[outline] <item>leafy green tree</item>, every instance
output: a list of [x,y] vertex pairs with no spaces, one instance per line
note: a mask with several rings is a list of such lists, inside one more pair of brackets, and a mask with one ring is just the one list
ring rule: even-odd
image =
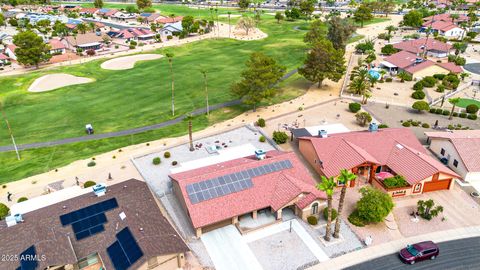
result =
[[316,20],[311,23],[310,24],[309,30],[306,34],[304,38],[304,42],[306,43],[313,44],[320,40],[322,40],[326,38],[327,32],[325,26],[325,24],[320,20]]
[[308,19],[310,18],[315,9],[315,1],[311,0],[300,0],[299,8],[302,15],[304,15],[305,18]]
[[389,44],[385,45],[385,46],[381,48],[381,53],[385,55],[391,55],[399,51],[393,46],[394,45]]
[[280,12],[276,12],[275,17],[275,18],[277,21],[277,23],[281,23],[279,22],[284,19],[284,15]]
[[97,8],[103,8],[104,5],[103,0],[94,0],[94,7]]
[[4,218],[9,215],[8,214],[10,210],[5,204],[1,203],[0,204],[0,220],[4,219]]
[[299,9],[294,7],[294,8],[285,11],[285,15],[288,20],[295,20],[300,18],[301,14],[301,13]]
[[364,24],[364,22],[372,20],[373,18],[372,10],[365,4],[361,4],[356,10],[354,13],[353,18],[355,22],[360,23],[362,28],[363,28]]
[[133,5],[127,5],[125,9],[126,12],[129,13],[137,13],[138,11],[138,9]]
[[80,23],[76,25],[76,30],[81,33],[84,34],[86,33],[87,29],[87,25],[84,23]]
[[423,17],[422,13],[416,10],[411,10],[403,16],[403,25],[405,26],[409,26],[415,28],[421,27],[423,23]]
[[150,0],[136,0],[137,7],[140,9],[150,8],[152,5],[152,1]]
[[420,216],[425,219],[430,220],[435,217],[439,215],[439,213],[443,212],[443,207],[439,205],[435,207],[435,202],[431,199],[430,199],[426,201],[420,200],[417,203],[417,210]]
[[418,111],[418,112],[427,111],[430,109],[429,104],[425,101],[417,101],[413,103],[412,108]]
[[252,105],[255,112],[256,107],[262,100],[270,98],[276,95],[277,91],[274,86],[282,78],[285,73],[286,69],[285,67],[277,63],[277,61],[271,57],[259,52],[253,52],[250,56],[246,63],[246,69],[243,70],[241,74],[242,80],[232,85],[231,90],[234,95],[241,98],[245,104]]
[[68,29],[65,24],[60,21],[56,20],[53,27],[53,30],[56,34],[58,36],[67,36],[68,34]]
[[5,19],[3,14],[1,12],[0,15],[0,26],[4,26],[5,24]]
[[332,178],[334,177],[326,178],[325,176],[321,176],[321,183],[317,184],[316,189],[320,190],[325,192],[327,196],[327,206],[328,212],[326,228],[326,232],[324,238],[326,241],[330,241],[331,237],[332,207],[333,194],[335,189],[336,184],[334,179]]
[[299,74],[303,76],[308,80],[318,84],[318,87],[321,88],[322,84],[325,79],[329,79],[335,82],[339,81],[345,73],[346,69],[344,55],[344,51],[335,49],[330,41],[325,38],[314,43],[310,49],[304,62],[304,66],[298,69]]
[[452,98],[448,99],[449,103],[452,104],[452,108],[450,113],[449,120],[452,120],[454,111],[456,107],[456,105],[460,102],[460,98],[458,97],[454,98]]
[[387,30],[388,41],[390,41],[391,37],[391,33],[394,32],[398,30],[398,28],[393,25],[390,25],[386,27],[385,30]]
[[355,116],[357,121],[360,125],[361,126],[365,126],[371,122],[372,121],[372,117],[368,112],[362,111],[360,112],[358,112]]
[[239,0],[238,3],[239,8],[244,10],[248,8],[250,4],[250,0]]
[[181,24],[182,24],[183,31],[184,31],[188,34],[192,33],[194,31],[192,31],[194,27],[194,20],[193,16],[185,16],[182,20]]
[[[339,202],[338,209],[337,214],[338,212],[338,217],[340,217],[342,212],[345,199],[346,195],[347,187],[348,186],[350,181],[354,181],[357,177],[356,175],[345,169],[340,170],[340,176],[338,177],[338,181],[342,186]],[[336,220],[334,232],[333,236],[336,238],[339,238],[340,228],[340,218],[337,218]]]
[[24,65],[35,65],[38,69],[39,63],[48,61],[52,57],[49,53],[50,48],[49,45],[45,44],[42,38],[30,30],[19,32],[19,33],[13,37],[13,42],[17,47],[15,50],[18,62]]
[[332,43],[334,48],[338,50],[339,49],[345,50],[348,40],[352,35],[355,31],[355,27],[348,21],[350,20],[339,18],[341,17],[333,16],[328,22],[328,30],[327,37]]
[[[376,4],[378,6],[379,10],[385,14],[385,17],[388,17],[389,14],[395,10],[396,5],[395,0],[379,0],[381,1],[377,1]],[[373,3],[375,3],[374,1]]]
[[394,206],[392,199],[388,194],[381,191],[375,188],[369,187],[364,187],[359,190],[363,197],[356,203],[356,208],[358,215],[364,222],[369,223],[373,223],[382,222],[389,213],[390,213]]

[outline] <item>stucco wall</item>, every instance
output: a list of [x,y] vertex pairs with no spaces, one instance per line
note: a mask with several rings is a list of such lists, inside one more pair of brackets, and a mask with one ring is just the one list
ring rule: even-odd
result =
[[427,76],[431,76],[435,74],[448,74],[449,72],[448,70],[436,65],[435,65],[428,67],[418,71],[412,74],[413,77],[416,78],[422,78]]
[[[446,157],[447,159],[450,154],[450,158],[447,165],[450,168],[463,178],[465,181],[469,181],[466,178],[468,171],[465,166],[457,151],[453,145],[449,140],[445,139],[441,139],[431,138],[430,140],[431,142],[429,147],[434,154],[440,158]],[[453,166],[454,159],[458,161],[458,167]],[[441,148],[445,149],[445,154],[441,156]]]
[[319,175],[324,175],[321,171],[318,159],[318,157],[312,143],[308,140],[304,140],[300,139],[299,142],[299,149],[305,159],[315,170]]
[[313,202],[308,206],[304,208],[301,212],[301,219],[306,221],[308,216],[310,216],[312,215],[311,211],[314,203],[318,203],[318,210],[316,214],[313,216],[319,217],[325,207],[326,207],[327,203],[324,201],[318,200],[316,200]]

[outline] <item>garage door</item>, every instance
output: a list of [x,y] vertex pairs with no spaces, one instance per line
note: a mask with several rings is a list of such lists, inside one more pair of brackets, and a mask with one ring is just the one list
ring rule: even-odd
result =
[[423,192],[428,192],[432,191],[443,190],[448,189],[449,185],[450,185],[451,179],[447,180],[443,180],[430,182],[425,182]]

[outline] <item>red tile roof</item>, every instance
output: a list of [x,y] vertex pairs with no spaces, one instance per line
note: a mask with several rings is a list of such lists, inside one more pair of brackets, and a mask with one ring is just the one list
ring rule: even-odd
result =
[[435,64],[434,62],[429,60],[426,60],[422,62],[408,67],[403,69],[410,74],[414,74],[416,72],[424,69],[431,66],[434,66]]
[[416,60],[416,59],[421,58],[421,57],[406,51],[401,51],[385,58],[384,60],[398,67],[403,69],[408,67],[414,64]]
[[63,49],[67,48],[65,46],[60,40],[56,39],[51,39],[49,42],[49,44],[52,50]]
[[157,18],[156,21],[158,23],[166,24],[167,23],[173,23],[178,22],[183,20],[183,16],[177,16],[173,18],[168,17],[164,18]]
[[463,163],[469,172],[480,172],[480,130],[457,130],[459,131],[443,132],[425,132],[425,135],[430,138],[435,138],[448,139],[453,145],[457,151]]
[[13,44],[8,44],[6,47],[11,51],[14,53],[16,48],[17,48],[17,46]]
[[413,53],[415,54],[419,53],[423,53],[424,49],[425,46],[427,50],[428,51],[433,50],[443,52],[448,52],[452,49],[452,45],[430,38],[427,40],[426,38],[422,38],[420,39],[404,41],[399,43],[393,44],[393,47],[397,49]]
[[437,63],[435,64],[446,69],[453,73],[459,73],[463,72],[463,70],[461,66],[457,66],[455,63],[451,62],[447,62],[443,63]]
[[2,53],[0,53],[0,60],[8,60],[9,58],[5,55]]
[[[422,20],[427,21],[445,21],[452,22],[452,18],[449,16],[452,14],[448,13],[442,13],[444,14],[439,14],[432,16],[426,17]],[[454,20],[456,22],[462,22],[467,21],[469,20],[468,16],[467,16],[463,14],[459,14],[459,18]]]
[[387,129],[382,129],[376,132],[363,131],[333,134],[326,138],[312,137],[299,138],[305,140],[310,140],[321,163],[323,173],[328,177],[337,176],[341,169],[351,169],[365,162],[375,163],[381,165],[386,165],[396,173],[403,176],[412,185],[429,177],[438,172],[442,172],[457,177],[455,173],[427,154],[426,151],[417,139],[412,131],[406,128],[391,128]]
[[96,13],[99,9],[100,8],[82,8],[81,10],[80,8],[80,13],[92,14]]
[[431,21],[428,21],[423,24],[423,27],[431,27],[433,30],[442,31],[444,32],[455,28],[460,28],[460,27],[450,21],[434,21],[432,24]]
[[[423,59],[415,54],[405,51],[401,51],[385,58],[384,61],[388,62],[402,69],[411,74],[431,66],[437,65],[451,72],[455,73],[459,73],[463,71],[461,67],[457,66],[453,63],[438,63],[428,60]],[[422,62],[416,63],[416,59],[422,59]]]
[[[266,160],[257,160],[252,156],[237,159],[180,173],[170,175],[171,179],[178,183],[190,217],[194,228],[200,228],[221,221],[257,210],[269,207],[276,211],[299,196],[305,195],[297,204],[298,207],[302,208],[308,205],[308,201],[313,202],[312,198],[319,199],[326,199],[325,193],[320,191],[315,188],[315,181],[301,162],[293,152],[268,151]],[[292,168],[271,173],[252,178],[253,187],[226,195],[193,204],[191,202],[186,191],[186,185],[199,182],[224,175],[238,172],[264,165],[273,163],[284,160],[289,160],[292,164]]]
[[116,9],[112,9],[110,10],[104,14],[105,16],[110,17],[108,16],[113,16],[114,14],[118,12],[118,10]]

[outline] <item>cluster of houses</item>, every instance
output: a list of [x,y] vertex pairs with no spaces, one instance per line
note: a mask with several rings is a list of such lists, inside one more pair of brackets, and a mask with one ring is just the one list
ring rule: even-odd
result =
[[430,31],[433,33],[437,33],[441,36],[448,38],[459,38],[463,37],[466,33],[465,29],[461,27],[461,24],[469,21],[469,17],[463,14],[458,14],[458,18],[452,18],[450,13],[444,13],[442,14],[438,14],[424,18],[424,21],[421,28],[420,27],[420,32]]

